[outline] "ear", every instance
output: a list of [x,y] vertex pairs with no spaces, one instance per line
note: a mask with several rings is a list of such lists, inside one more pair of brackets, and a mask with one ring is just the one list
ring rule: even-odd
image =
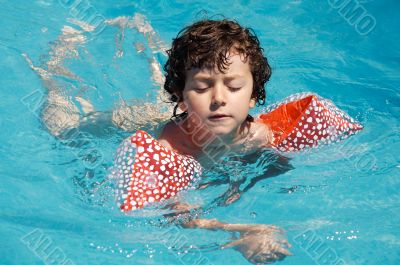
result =
[[187,111],[187,107],[185,103],[182,101],[178,103],[178,105],[179,109],[183,112]]
[[250,103],[249,101],[249,106],[250,108],[254,108],[256,104],[256,99],[255,98],[251,98]]

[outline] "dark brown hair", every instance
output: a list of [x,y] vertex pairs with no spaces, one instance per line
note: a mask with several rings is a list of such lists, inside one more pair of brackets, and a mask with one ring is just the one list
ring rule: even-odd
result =
[[[206,68],[213,69],[217,67],[221,73],[229,67],[228,62],[229,51],[233,48],[247,59],[251,59],[249,61],[254,83],[253,88],[252,98],[256,99],[257,104],[261,105],[265,104],[265,91],[264,86],[271,76],[271,69],[261,47],[258,39],[252,28],[244,28],[235,21],[225,19],[221,20],[210,20],[206,19],[197,22],[182,29],[172,43],[172,47],[167,51],[168,59],[164,66],[164,70],[166,73],[166,80],[163,88],[170,94],[170,99],[173,103],[182,101],[182,92],[185,86],[186,75],[186,71],[192,68]],[[176,115],[176,107],[173,115]]]

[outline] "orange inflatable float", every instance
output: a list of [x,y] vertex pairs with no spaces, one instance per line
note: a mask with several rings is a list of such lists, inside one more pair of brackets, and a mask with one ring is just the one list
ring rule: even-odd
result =
[[322,98],[314,94],[298,94],[290,96],[282,101],[269,106],[264,114],[259,115],[256,121],[268,125],[274,133],[274,146],[279,150],[285,152],[299,151],[308,147],[315,147],[323,143],[328,144],[344,139],[362,129],[363,127],[349,116],[334,105],[331,101]]

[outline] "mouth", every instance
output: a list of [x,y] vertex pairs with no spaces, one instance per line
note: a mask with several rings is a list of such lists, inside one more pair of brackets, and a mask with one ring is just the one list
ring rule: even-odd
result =
[[230,115],[222,114],[216,114],[209,116],[209,119],[213,121],[223,120],[231,117]]

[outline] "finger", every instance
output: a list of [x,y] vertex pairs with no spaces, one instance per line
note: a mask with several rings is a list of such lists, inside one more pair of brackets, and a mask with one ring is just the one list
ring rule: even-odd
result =
[[279,247],[277,251],[277,253],[282,254],[280,255],[291,256],[294,255],[286,249],[287,248]]
[[234,247],[241,244],[242,243],[242,239],[238,239],[238,240],[233,241],[225,244],[221,246],[221,249],[229,248]]
[[280,238],[282,239],[278,239],[277,242],[282,245],[289,248],[292,247],[291,245],[286,238]]
[[266,225],[270,230],[280,234],[285,234],[285,230],[284,230],[280,227],[273,225]]

